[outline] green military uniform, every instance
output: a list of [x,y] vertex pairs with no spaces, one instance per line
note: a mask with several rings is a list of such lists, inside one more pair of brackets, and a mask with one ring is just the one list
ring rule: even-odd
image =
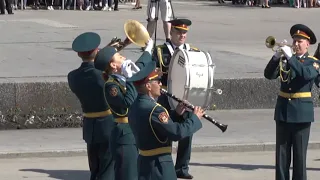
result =
[[[318,74],[319,65],[316,58],[310,56],[306,53],[300,57],[294,55],[288,60],[284,61],[274,57],[270,60],[265,69],[264,76],[268,79],[277,79],[280,75],[281,82],[281,86],[275,109],[274,119],[276,122],[276,180],[289,180],[289,169],[291,161],[291,146],[293,149],[293,179],[305,180],[307,179],[306,170],[306,157],[310,131],[311,122],[314,122],[314,107],[311,92],[314,81]],[[316,38],[312,31],[306,26],[298,24],[291,28],[290,33],[292,37],[304,38],[309,39],[310,44],[316,43]]]
[[[190,136],[202,127],[202,123],[195,114],[188,112],[184,113],[184,117],[179,116],[175,111],[169,112],[163,106],[159,104],[152,98],[146,94],[139,93],[136,100],[129,109],[129,123],[135,137],[138,149],[139,149],[138,168],[139,180],[177,180],[177,176],[174,167],[171,154],[172,146],[172,141],[178,141]],[[149,81],[155,80],[159,81],[160,79],[155,71],[155,62],[149,64],[139,72],[127,81],[133,81],[138,86],[137,81],[145,83]],[[174,122],[173,119],[176,121],[186,119],[180,123]]]
[[[163,74],[161,81],[163,86],[162,87],[166,89],[167,87],[167,83],[170,61],[175,49],[179,47],[174,46],[172,42],[169,41],[162,45],[158,45],[153,52],[153,58],[157,63],[157,67],[159,67]],[[175,167],[177,176],[181,178],[192,179],[192,176],[188,173],[189,167],[188,167],[190,160],[191,156],[191,152],[192,136],[186,138],[179,141],[178,146],[177,157]],[[191,21],[184,19],[177,19],[171,21],[172,27],[178,30],[183,32],[187,32],[190,25],[191,25]],[[168,99],[165,95],[161,95],[158,99],[158,103],[160,104],[168,110],[172,109],[171,108]],[[192,51],[198,51],[198,49],[193,47],[186,43],[183,43],[179,48]]]
[[[105,84],[104,88],[105,97],[115,118],[117,125],[112,131],[111,138],[111,149],[115,162],[115,179],[120,180],[135,180],[138,178],[137,169],[137,162],[138,152],[135,140],[130,127],[128,123],[128,109],[133,103],[137,96],[137,92],[133,84],[129,82],[127,82],[124,76],[117,74],[110,74]],[[111,47],[106,47],[101,49],[97,55],[95,61],[95,67],[103,72],[105,70],[112,57],[116,52],[115,48]],[[144,67],[145,63],[152,61],[150,53],[144,52],[142,56],[137,60],[136,65],[140,68]]]
[[[104,98],[103,87],[104,89],[104,81],[102,77],[102,72],[96,69],[95,69],[93,61],[84,61],[79,68],[72,71],[68,74],[68,81],[71,91],[76,95],[80,102],[84,114],[83,123],[83,138],[87,144],[87,149],[89,165],[91,173],[91,180],[114,180],[114,165],[110,151],[109,142],[111,131],[115,125],[113,116]],[[90,54],[100,45],[100,37],[97,33],[83,33],[75,39],[72,46],[73,50],[81,54]]]

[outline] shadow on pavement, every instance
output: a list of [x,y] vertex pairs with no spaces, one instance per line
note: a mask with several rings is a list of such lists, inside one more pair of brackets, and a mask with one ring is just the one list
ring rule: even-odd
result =
[[[200,166],[215,167],[220,168],[218,167],[226,168],[242,170],[249,170],[266,169],[275,169],[275,166],[267,165],[259,165],[241,164],[210,164],[194,163],[190,163],[191,166]],[[307,168],[307,170],[314,171],[320,171],[320,168]]]
[[89,171],[79,170],[54,170],[36,169],[20,169],[20,171],[27,171],[31,172],[44,173],[49,175],[49,177],[54,178],[58,180],[86,180],[90,179],[90,173]]
[[56,47],[58,48],[54,48],[56,49],[68,51],[73,51],[73,49],[72,48],[62,47]]

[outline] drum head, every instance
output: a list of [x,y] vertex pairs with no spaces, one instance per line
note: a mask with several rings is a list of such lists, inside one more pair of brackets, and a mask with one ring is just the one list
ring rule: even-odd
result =
[[[181,99],[185,98],[184,97],[184,93],[185,83],[189,80],[186,78],[188,78],[187,74],[188,74],[187,70],[185,66],[188,60],[186,55],[183,50],[177,49],[174,52],[170,61],[167,84],[168,82],[168,89],[167,91],[172,94]],[[175,109],[178,104],[178,102],[177,102],[171,98],[167,97],[169,98],[168,100],[170,105],[172,109]]]
[[[191,104],[205,108],[212,104],[212,97],[214,89],[213,86],[213,79],[215,66],[213,62],[209,53],[201,52],[195,52],[178,49],[176,49],[171,59],[169,67],[168,77],[167,81],[168,87],[167,91],[171,94],[182,100],[184,99],[190,102]],[[179,102],[176,101],[168,96],[168,101],[171,107],[171,109],[175,109]]]

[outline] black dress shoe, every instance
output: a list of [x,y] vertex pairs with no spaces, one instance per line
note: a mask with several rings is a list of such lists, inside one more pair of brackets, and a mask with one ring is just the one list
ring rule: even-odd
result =
[[177,178],[184,179],[193,179],[193,176],[190,174],[177,174]]

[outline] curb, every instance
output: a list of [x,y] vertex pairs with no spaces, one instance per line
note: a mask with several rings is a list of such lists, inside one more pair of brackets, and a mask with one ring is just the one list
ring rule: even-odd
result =
[[[214,145],[193,145],[192,150],[193,153],[200,152],[234,152],[232,153],[239,152],[254,152],[271,151],[275,151],[275,143],[255,143],[251,144],[236,144]],[[33,158],[56,157],[62,157],[83,156],[87,156],[87,152],[86,149],[76,149],[72,150],[54,150],[40,151],[18,152],[0,152],[0,159],[21,158],[29,158],[33,157]],[[308,150],[311,150],[320,149],[320,142],[309,142]],[[177,150],[176,146],[173,146],[173,154],[175,154]]]

